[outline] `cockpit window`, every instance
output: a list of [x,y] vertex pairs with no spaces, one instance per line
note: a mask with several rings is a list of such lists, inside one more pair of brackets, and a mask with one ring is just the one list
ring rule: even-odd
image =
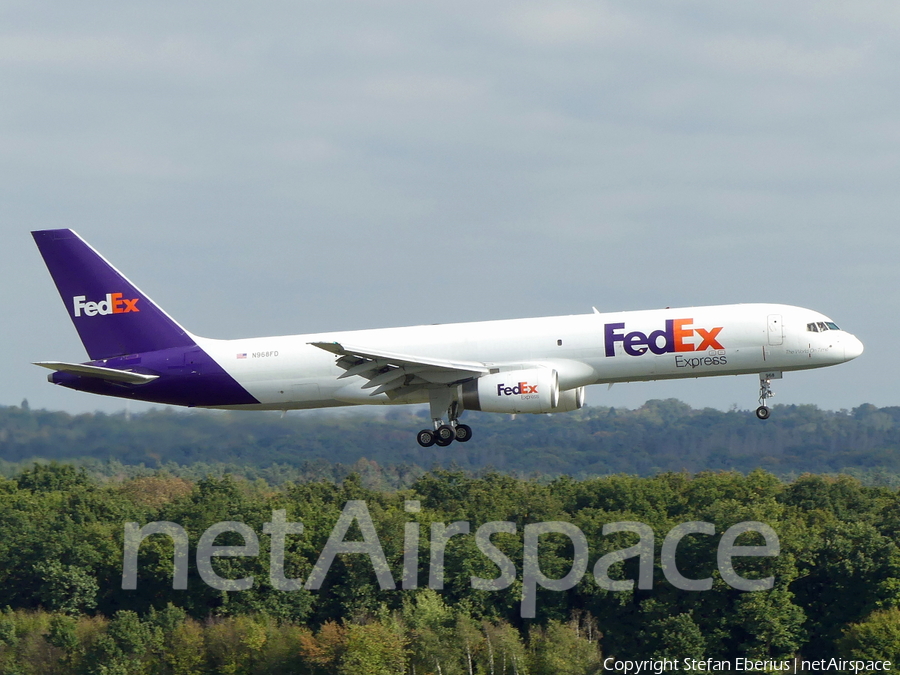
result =
[[831,330],[840,330],[838,326],[835,323],[831,322],[826,322],[826,326]]
[[824,332],[830,330],[840,330],[836,324],[832,322],[817,322],[813,323],[807,323],[807,330],[810,332]]

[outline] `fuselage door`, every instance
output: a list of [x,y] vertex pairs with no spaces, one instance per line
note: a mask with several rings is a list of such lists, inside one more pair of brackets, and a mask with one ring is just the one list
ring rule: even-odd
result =
[[772,346],[782,345],[784,336],[782,315],[778,314],[772,314],[768,316],[768,344]]

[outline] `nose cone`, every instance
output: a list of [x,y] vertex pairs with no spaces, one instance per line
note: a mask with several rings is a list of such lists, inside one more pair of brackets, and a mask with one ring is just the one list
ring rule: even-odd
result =
[[845,354],[845,360],[848,361],[856,358],[862,354],[864,350],[864,345],[859,339],[848,333],[843,341]]

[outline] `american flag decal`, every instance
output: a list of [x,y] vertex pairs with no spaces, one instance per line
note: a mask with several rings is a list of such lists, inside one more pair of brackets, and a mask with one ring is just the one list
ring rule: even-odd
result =
[[235,355],[237,359],[246,359],[247,357],[247,353],[239,353]]

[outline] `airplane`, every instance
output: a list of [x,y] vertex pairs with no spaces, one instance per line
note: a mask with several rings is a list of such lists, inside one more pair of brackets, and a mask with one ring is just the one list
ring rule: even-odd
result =
[[771,380],[781,379],[784,372],[818,368],[847,362],[863,354],[863,343],[817,311],[780,304],[745,304],[602,313],[576,315],[222,340],[196,336],[181,326],[71,229],[56,229],[31,232],[90,359],[83,363],[44,361],[34,364],[53,370],[47,380],[61,386],[97,394],[181,406],[236,410],[288,410],[360,405],[429,403],[432,425],[415,436],[422,447],[470,441],[473,429],[458,420],[465,410],[505,413],[554,413],[583,408],[585,387],[598,384],[748,374],[760,376],[758,419],[770,417]]

